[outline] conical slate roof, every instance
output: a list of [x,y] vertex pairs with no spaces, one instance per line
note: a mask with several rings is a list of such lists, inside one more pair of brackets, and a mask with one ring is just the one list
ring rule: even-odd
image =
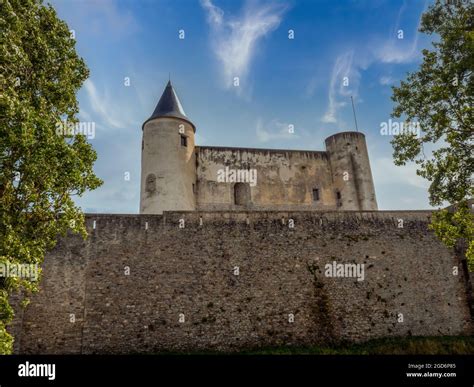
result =
[[193,123],[187,118],[177,95],[170,81],[169,81],[151,117],[146,120],[143,126],[149,121],[158,118],[167,117],[171,117],[181,119],[189,123],[193,126],[195,132],[195,127]]

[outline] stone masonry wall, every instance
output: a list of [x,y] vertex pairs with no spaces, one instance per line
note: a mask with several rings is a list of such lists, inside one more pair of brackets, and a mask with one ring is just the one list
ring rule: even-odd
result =
[[[316,151],[299,151],[214,147],[197,147],[196,159],[197,163],[197,183],[196,206],[199,211],[272,210],[292,211],[297,210],[337,210],[336,193],[330,166],[326,152]],[[224,171],[226,167],[232,170],[255,170],[257,179],[255,186],[251,186],[251,200],[246,209],[235,205],[234,196],[234,184],[226,182],[217,182],[218,170]],[[315,201],[313,197],[313,189],[319,189],[319,200]]]
[[[28,308],[18,311],[10,330],[16,335],[15,352],[68,354],[81,353],[154,353],[166,351],[230,351],[270,346],[326,344],[346,340],[357,342],[379,337],[417,335],[448,335],[469,334],[472,328],[467,298],[464,273],[458,257],[440,244],[428,229],[429,211],[396,212],[302,212],[176,212],[159,215],[87,215],[87,226],[90,236],[85,242],[78,236],[65,237],[46,258],[40,293],[33,296]],[[325,277],[324,264],[333,262],[365,264],[365,279]],[[459,267],[459,275],[453,275],[453,266]]]

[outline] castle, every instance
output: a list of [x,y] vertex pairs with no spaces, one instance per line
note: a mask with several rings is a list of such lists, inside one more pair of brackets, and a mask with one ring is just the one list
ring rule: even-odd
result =
[[360,132],[342,132],[326,138],[326,151],[309,151],[199,146],[195,145],[195,126],[186,115],[172,85],[169,81],[152,115],[143,124],[140,209],[140,214],[160,214],[164,211],[263,210],[356,210],[360,211],[377,210],[377,204],[365,138]]
[[[381,337],[454,335],[472,335],[474,312],[469,274],[463,251],[444,246],[429,228],[432,211],[378,211],[364,136],[357,132],[339,133],[326,139],[326,152],[208,147],[196,147],[194,141],[195,126],[186,116],[172,86],[169,82],[154,112],[143,126],[142,168],[140,214],[86,214],[87,240],[73,233],[61,238],[45,258],[40,288],[26,308],[20,308],[21,294],[11,296],[17,313],[8,328],[15,337],[14,352],[18,354],[100,354],[217,351],[231,352],[265,347],[327,345],[340,342],[358,342]],[[356,276],[338,272],[337,267],[358,268]]]

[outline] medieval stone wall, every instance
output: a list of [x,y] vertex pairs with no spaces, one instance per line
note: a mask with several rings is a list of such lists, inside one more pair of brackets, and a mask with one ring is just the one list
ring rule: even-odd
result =
[[[79,353],[154,353],[166,351],[230,351],[271,346],[324,344],[346,340],[355,342],[381,337],[416,335],[454,335],[470,333],[472,328],[467,298],[465,275],[459,257],[442,245],[428,229],[429,211],[393,212],[174,212],[161,215],[87,215],[87,226],[90,236],[86,241],[72,235],[62,239],[46,259],[40,293],[34,295],[25,310],[19,310],[10,329],[15,335],[15,353]],[[326,276],[325,264],[364,264],[364,279]]]

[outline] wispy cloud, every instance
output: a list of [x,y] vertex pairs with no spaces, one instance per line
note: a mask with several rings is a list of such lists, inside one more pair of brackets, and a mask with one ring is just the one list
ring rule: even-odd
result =
[[[411,39],[407,39],[406,34],[407,31],[401,28],[401,20],[406,9],[406,4],[405,0],[399,10],[395,25],[390,34],[390,38],[382,43],[373,45],[375,58],[384,63],[408,63],[417,59],[421,55],[418,48],[419,34],[418,30],[420,26],[422,15],[427,6],[427,1],[425,0],[423,10],[420,14],[416,27],[412,30]],[[399,31],[403,34],[403,38],[400,38]]]
[[381,76],[379,79],[379,83],[384,86],[392,85],[392,84],[397,81],[392,77],[387,75],[388,76]]
[[[247,77],[252,60],[254,57],[260,40],[274,30],[280,25],[283,15],[287,7],[283,4],[273,4],[258,5],[255,3],[247,4],[243,11],[241,16],[232,18],[225,18],[223,10],[216,6],[209,0],[201,0],[201,4],[207,14],[207,20],[212,30],[212,46],[214,54],[222,66],[222,73],[223,83],[226,88],[234,87],[234,78],[238,76],[241,87]],[[240,87],[236,87],[236,91],[240,94]]]
[[[84,83],[84,88],[86,91],[89,102],[90,107],[97,115],[94,121],[98,121],[108,127],[116,128],[124,128],[125,123],[121,120],[117,119],[118,115],[116,110],[109,101],[108,93],[99,94],[96,87],[94,83],[91,79],[87,79]],[[91,117],[91,115],[84,112],[88,117]]]
[[351,95],[356,96],[358,92],[358,88],[360,77],[360,73],[357,68],[353,63],[354,57],[354,51],[350,50],[338,56],[333,66],[328,93],[328,107],[322,119],[323,122],[328,123],[337,123],[337,112],[339,108],[346,105],[348,101],[341,101],[342,98],[348,99]]
[[417,59],[420,55],[418,48],[418,34],[417,32],[414,38],[411,42],[405,42],[401,39],[397,42],[398,38],[392,39],[377,47],[376,56],[381,62],[386,63],[408,63],[413,61]]
[[[286,139],[284,140],[296,139],[300,137],[296,132],[290,133],[290,124],[288,123],[281,122],[277,120],[273,120],[269,123],[264,125],[260,118],[257,122],[256,131],[257,141],[263,143],[272,141]],[[302,131],[299,128],[298,131]]]
[[[322,119],[322,122],[343,125],[338,118],[338,110],[346,105],[349,97],[358,95],[361,73],[374,63],[405,63],[412,62],[418,59],[420,51],[418,47],[419,35],[418,30],[423,12],[421,12],[412,39],[398,39],[398,32],[400,29],[401,20],[406,8],[406,3],[404,2],[400,9],[394,26],[390,34],[390,38],[382,42],[373,42],[370,44],[350,50],[345,51],[337,57],[332,69],[328,93],[328,107]],[[381,85],[391,85],[394,81],[390,76],[383,76],[378,80]],[[344,84],[344,80],[348,81],[348,84]],[[357,55],[353,55],[356,50]],[[424,7],[426,10],[426,1]]]
[[211,0],[201,0],[201,4],[203,8],[207,11],[208,22],[213,26],[220,26],[223,24],[223,20],[224,12],[218,7],[212,4]]

